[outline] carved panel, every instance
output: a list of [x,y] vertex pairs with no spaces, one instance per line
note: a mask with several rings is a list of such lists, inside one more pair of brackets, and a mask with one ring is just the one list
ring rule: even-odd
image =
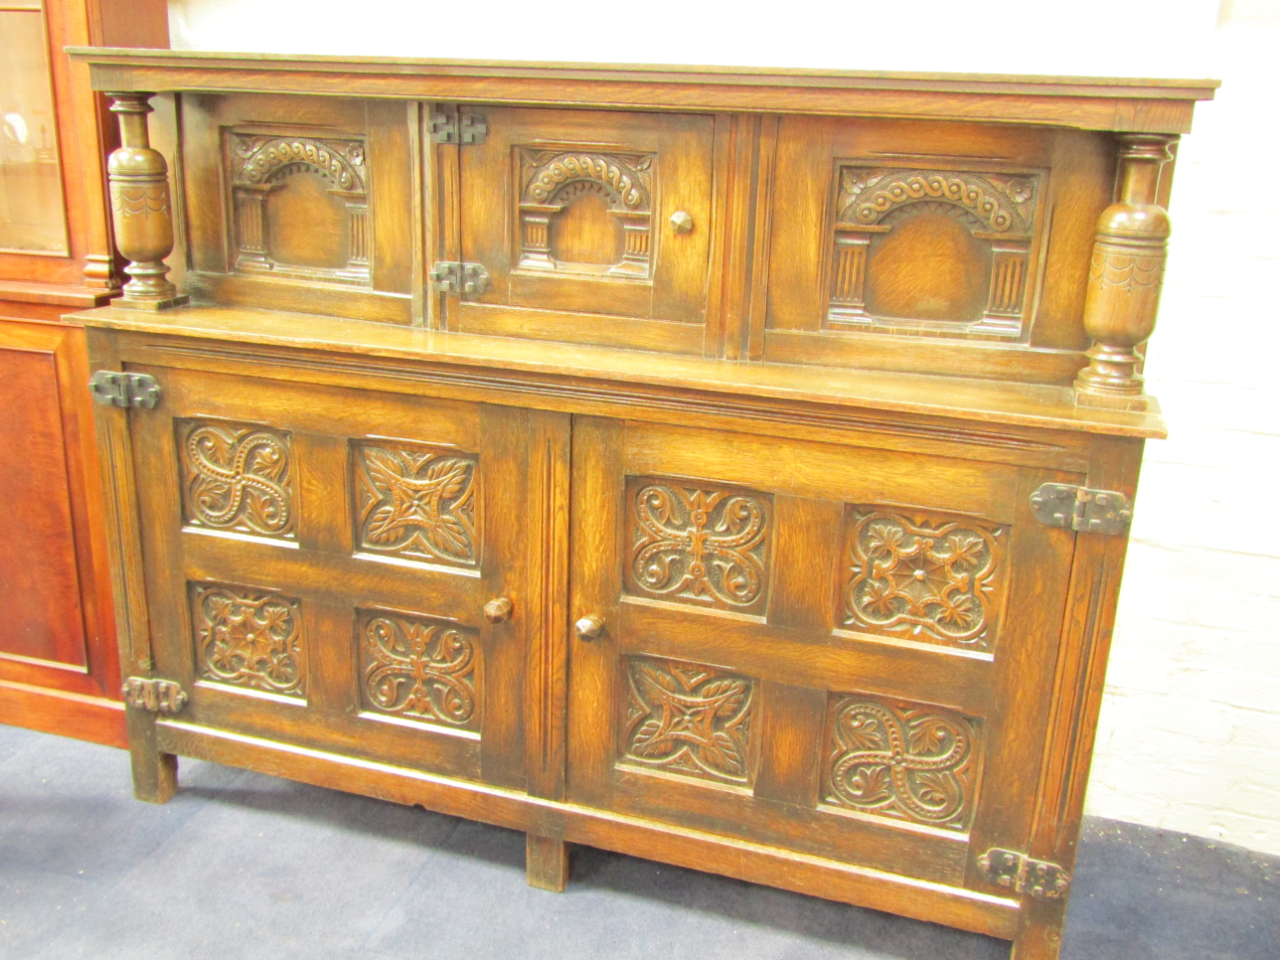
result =
[[905,702],[892,702],[861,695],[832,695],[828,718],[828,742],[831,748],[824,769],[824,802],[864,814],[960,830],[966,829],[973,815],[981,749],[980,722],[941,708]]
[[853,506],[846,511],[844,556],[847,562],[842,593],[841,625],[854,630],[905,637],[930,643],[987,650],[993,646],[1007,580],[1005,565],[1007,530],[1003,527],[969,518],[956,518],[871,506]]
[[749,614],[763,614],[767,608],[772,534],[772,496],[763,493],[703,485],[675,479],[631,477],[627,485],[628,557],[625,576],[627,592],[632,595],[726,609]]
[[1032,277],[1031,246],[1042,192],[1040,172],[1001,173],[844,165],[838,170],[829,326],[885,328],[898,332],[944,332],[1015,336],[1022,334]]
[[409,719],[467,729],[478,729],[478,653],[475,633],[450,622],[379,611],[360,611],[357,620],[357,641],[360,659],[362,704],[368,709]]
[[516,147],[516,163],[520,178],[518,213],[518,268],[523,270],[566,272],[600,276],[648,279],[652,274],[652,198],[655,158],[652,154],[604,153],[589,149],[550,150],[542,148]]
[[[256,273],[268,272],[289,277],[369,285],[371,251],[364,139],[357,137],[316,138],[230,131],[228,135],[227,168],[234,206],[230,220],[235,271]],[[270,207],[280,202],[298,227],[290,232],[302,237],[272,237]],[[314,178],[319,186],[300,193],[297,203],[283,203],[293,177]],[[300,221],[309,214],[319,219],[335,218],[336,230],[306,231]],[[309,252],[302,258],[295,253],[300,248]]]
[[750,752],[752,719],[756,696],[756,680],[701,665],[644,657],[624,659],[624,673],[627,686],[626,713],[621,746],[623,762],[657,770],[715,781],[746,784],[751,776]]
[[175,423],[179,451],[184,525],[190,526],[285,540],[297,540],[290,433],[262,426],[222,421],[177,419]]
[[189,585],[193,629],[197,656],[197,674],[201,679],[250,688],[301,699],[305,697],[305,664],[300,601],[268,590],[212,583],[195,582]]
[[359,551],[391,555],[410,560],[473,568],[479,561],[479,546],[476,533],[475,505],[478,498],[477,460],[474,455],[387,441],[353,442],[353,482],[356,511],[356,544]]

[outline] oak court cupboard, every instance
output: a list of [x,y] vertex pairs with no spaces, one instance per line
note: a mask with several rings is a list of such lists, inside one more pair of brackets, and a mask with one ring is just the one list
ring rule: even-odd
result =
[[114,101],[123,145],[110,159],[117,242],[132,278],[115,306],[76,315],[88,328],[136,794],[161,803],[174,793],[178,754],[246,767],[526,830],[530,883],[560,890],[568,880],[567,842],[600,846],[1012,939],[1019,960],[1057,957],[1142,445],[1165,429],[1142,385],[1140,346],[1152,333],[1163,271],[1173,153],[1210,81],[1154,81],[249,56],[87,48],[72,52]]

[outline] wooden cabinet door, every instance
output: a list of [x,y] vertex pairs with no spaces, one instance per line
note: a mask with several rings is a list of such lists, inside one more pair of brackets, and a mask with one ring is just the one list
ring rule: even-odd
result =
[[164,396],[158,409],[131,414],[156,676],[180,682],[191,698],[177,721],[509,786],[523,786],[523,672],[531,605],[525,586],[526,445],[541,427],[533,414],[496,407],[173,369],[152,369]]
[[707,312],[713,205],[712,151],[714,127],[713,117],[515,108],[485,108],[488,134],[482,143],[449,148],[457,163],[460,229],[457,260],[483,265],[489,277],[487,290],[445,301],[449,329],[701,353]]
[[579,418],[574,424],[570,617],[601,620],[598,637],[570,641],[568,796],[577,802],[942,883],[979,885],[973,861],[992,845],[1020,849],[1028,836],[1075,534],[1035,522],[1027,498],[1040,483],[1068,476],[1044,469],[631,422]]

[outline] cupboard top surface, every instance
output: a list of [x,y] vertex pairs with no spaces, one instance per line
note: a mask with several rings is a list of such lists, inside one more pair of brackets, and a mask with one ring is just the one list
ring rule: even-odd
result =
[[458,100],[537,105],[583,105],[663,110],[741,110],[837,115],[870,115],[1035,123],[1101,130],[1188,133],[1195,100],[1212,99],[1218,80],[1051,77],[968,74],[867,72],[793,69],[555,63],[211,53],[201,51],[68,47],[73,60],[90,64],[94,89],[109,91],[258,91],[284,93],[328,93],[350,97]]
[[1117,436],[1163,438],[1167,430],[1157,408],[1134,412],[1076,406],[1071,388],[957,377],[770,363],[750,363],[604,347],[509,339],[274,311],[191,306],[163,312],[107,307],[72,315],[70,319],[93,327],[204,340],[218,340],[366,356],[374,362],[401,360],[498,371],[501,377],[536,379],[537,387],[551,390],[557,382],[572,381],[576,390],[585,380],[654,387],[671,391],[692,391],[906,414]]

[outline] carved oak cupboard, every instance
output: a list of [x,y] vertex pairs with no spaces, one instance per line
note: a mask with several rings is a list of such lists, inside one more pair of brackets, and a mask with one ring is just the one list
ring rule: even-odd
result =
[[[327,60],[83,49],[97,86],[115,97],[124,146],[111,160],[119,245],[133,278],[118,305],[78,316],[89,327],[134,775],[139,798],[163,802],[176,788],[176,755],[213,759],[526,830],[530,882],[557,890],[568,881],[567,842],[597,845],[1006,937],[1023,960],[1057,956],[1143,439],[1164,434],[1139,372],[1162,277],[1172,146],[1214,83]],[[152,94],[173,94],[163,122],[146,124]]]

